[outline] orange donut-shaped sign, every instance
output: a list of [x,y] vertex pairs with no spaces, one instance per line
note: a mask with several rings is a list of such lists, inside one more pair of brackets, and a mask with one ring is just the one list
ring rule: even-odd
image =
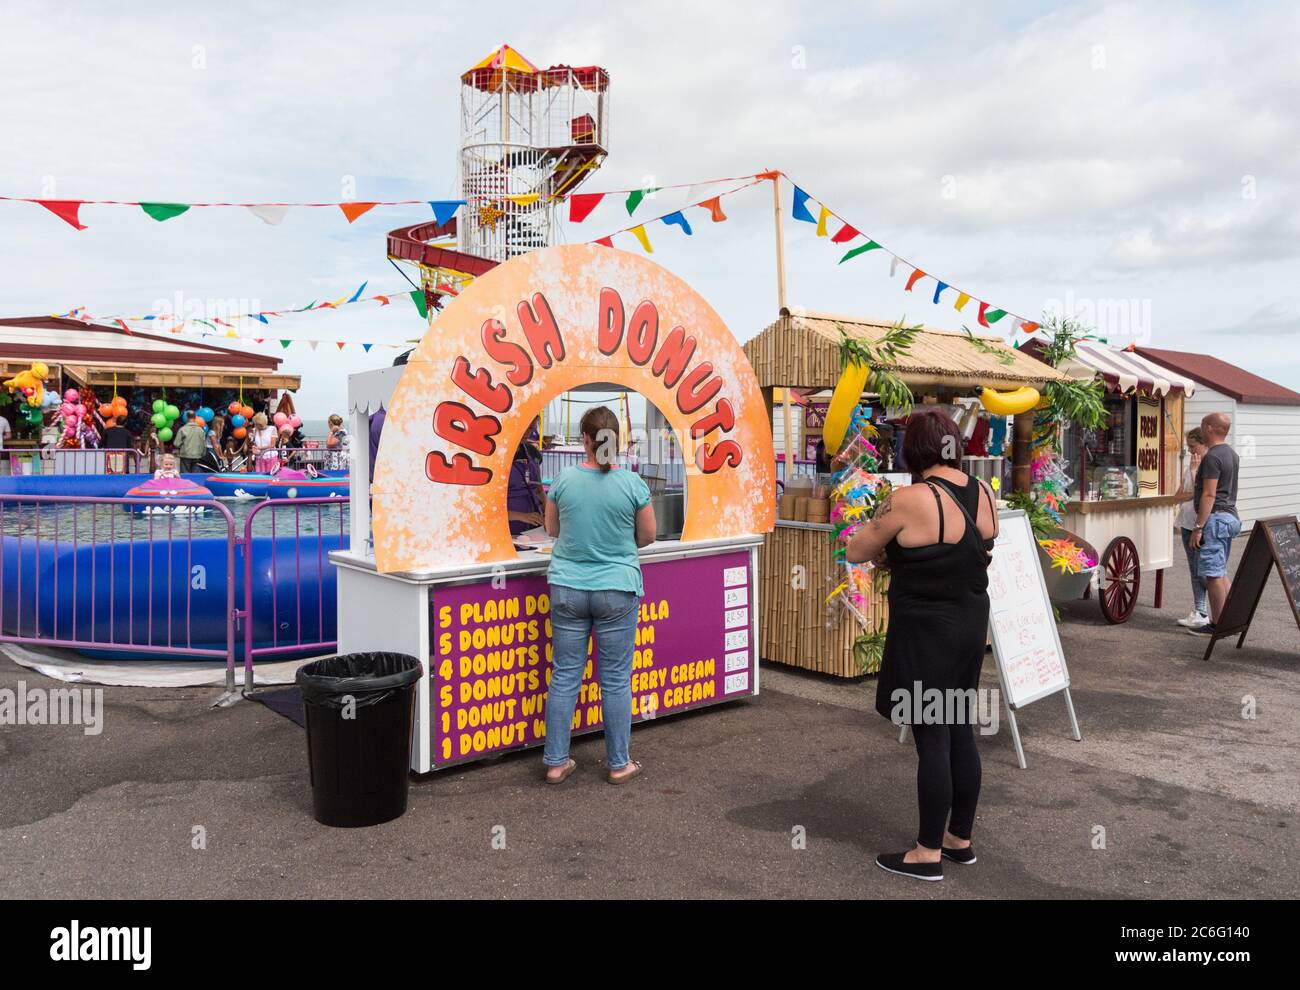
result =
[[664,414],[686,459],[686,512],[682,540],[702,540],[771,531],[774,524],[775,476],[771,432],[758,384],[741,348],[718,314],[681,279],[642,257],[611,248],[586,244],[551,247],[515,258],[481,276],[447,306],[411,356],[387,409],[372,491],[376,567],[382,572],[402,572],[515,558],[505,507],[511,459],[527,428],[551,399],[582,384],[609,383],[638,392]]

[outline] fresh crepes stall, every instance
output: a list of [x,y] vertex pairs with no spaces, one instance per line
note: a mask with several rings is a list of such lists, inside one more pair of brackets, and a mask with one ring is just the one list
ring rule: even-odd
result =
[[[1177,501],[1184,447],[1184,399],[1195,394],[1195,383],[1129,350],[1119,350],[1095,341],[1079,341],[1071,357],[1057,365],[1057,369],[1079,379],[1097,378],[1104,388],[1105,422],[1095,430],[1068,423],[1060,426],[1059,443],[1065,495],[1052,506],[1062,528],[1091,545],[1098,559],[1097,594],[1102,614],[1111,624],[1128,620],[1137,602],[1143,572],[1155,571],[1154,606],[1162,607],[1164,570],[1173,563]],[[1039,353],[1033,343],[1026,350]]]
[[[774,454],[762,393],[740,346],[715,311],[681,279],[640,257],[594,244],[550,247],[508,261],[479,277],[446,307],[404,366],[350,376],[353,436],[366,435],[373,414],[385,410],[373,483],[367,493],[368,451],[357,443],[351,500],[352,549],[330,554],[338,570],[338,648],[341,653],[385,650],[414,655],[425,665],[417,691],[412,770],[423,772],[541,743],[550,670],[550,635],[546,545],[519,550],[505,515],[509,469],[516,447],[547,402],[568,391],[592,384],[637,391],[663,416],[686,459],[685,510],[680,538],[660,540],[640,550],[645,589],[637,632],[632,685],[634,722],[754,695],[758,692],[757,552],[775,517]],[[602,727],[597,652],[594,648],[575,714],[575,734]]]

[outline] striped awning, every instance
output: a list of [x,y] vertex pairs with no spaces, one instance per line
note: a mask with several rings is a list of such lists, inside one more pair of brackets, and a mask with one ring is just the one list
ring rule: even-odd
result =
[[1101,376],[1108,389],[1126,393],[1139,388],[1154,396],[1163,396],[1172,392],[1182,391],[1189,397],[1195,393],[1196,383],[1131,351],[1114,349],[1098,343],[1085,341],[1077,344],[1075,358],[1061,366],[1061,370],[1078,377],[1086,377],[1095,373]]

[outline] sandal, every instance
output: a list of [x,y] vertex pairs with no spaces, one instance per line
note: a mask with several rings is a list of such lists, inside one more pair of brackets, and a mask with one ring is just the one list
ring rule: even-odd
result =
[[549,775],[550,766],[544,773],[544,782],[548,785],[556,786],[563,783],[576,770],[577,766],[576,761],[570,758],[567,761],[559,775],[553,777]]
[[627,782],[635,778],[641,774],[643,769],[641,763],[637,761],[630,761],[626,766],[617,771],[610,771],[607,776],[607,782],[613,785],[619,785]]

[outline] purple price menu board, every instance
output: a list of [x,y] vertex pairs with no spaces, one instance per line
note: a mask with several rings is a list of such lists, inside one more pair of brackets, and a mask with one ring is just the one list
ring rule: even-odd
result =
[[[549,587],[543,574],[506,579],[502,588],[488,582],[431,589],[431,690],[432,760],[435,766],[473,760],[495,752],[542,744],[545,734],[544,709],[551,668]],[[756,642],[752,632],[752,577],[748,550],[643,564],[644,595],[637,629],[632,678],[633,720],[637,721],[754,694]],[[597,650],[593,645],[574,715],[573,734],[600,730],[602,723]]]

